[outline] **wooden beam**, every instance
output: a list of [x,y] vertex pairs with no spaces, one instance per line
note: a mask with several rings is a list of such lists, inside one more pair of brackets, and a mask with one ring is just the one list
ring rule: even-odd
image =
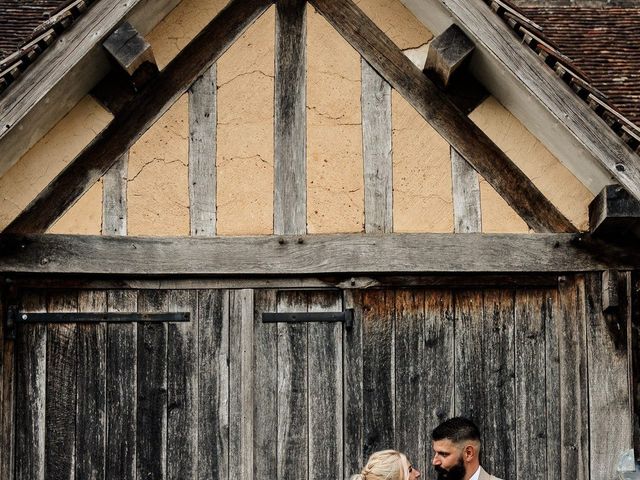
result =
[[110,168],[113,163],[135,143],[145,132],[222,54],[271,4],[271,0],[232,0],[165,68],[143,91],[124,107],[121,113],[49,184],[5,230],[17,233],[31,232],[35,233],[44,232],[60,216]]
[[103,235],[127,235],[127,191],[128,153],[124,153],[103,177],[102,226],[101,231]]
[[631,240],[640,238],[640,202],[632,196],[620,185],[608,185],[599,193],[589,206],[589,217],[590,231],[594,236],[619,241]]
[[452,25],[430,42],[425,66],[425,70],[434,72],[446,88],[452,77],[464,64],[468,62],[471,55],[475,48],[474,44],[457,25]]
[[609,313],[618,309],[620,302],[619,303],[620,276],[618,270],[606,270],[602,272],[601,284],[602,290],[601,294],[602,300],[602,312]]
[[451,167],[454,215],[454,233],[477,233],[482,231],[481,198],[480,194],[479,177],[477,173],[469,163],[453,148],[451,148]]
[[114,29],[119,22],[126,18],[143,34],[147,33],[178,4],[180,0],[129,0],[131,1],[95,3],[65,34],[63,38],[46,49],[41,58],[19,77],[0,98],[0,152],[0,176],[4,173],[68,112],[109,70],[108,61],[100,46],[106,35]]
[[393,229],[393,183],[392,142],[391,97],[391,87],[369,64],[366,60],[362,59],[362,75],[361,94],[363,141],[365,204],[365,233],[390,233]]
[[535,232],[577,232],[576,228],[535,186],[526,176],[477,126],[441,95],[436,87],[391,41],[351,0],[311,0],[312,4],[373,67],[432,125],[434,129],[468,161],[492,186]]
[[158,69],[151,45],[145,39],[129,22],[124,22],[107,38],[103,44],[104,47],[114,61],[128,74],[132,83],[136,88],[140,88],[149,82],[149,80],[158,74]]
[[277,0],[276,5],[275,81],[275,115],[274,126],[275,130],[274,157],[275,182],[274,189],[274,234],[306,234],[307,211],[306,124],[306,0]]
[[56,235],[7,235],[0,236],[0,273],[40,273],[138,275],[289,275],[402,273],[503,272],[564,272],[630,268],[640,265],[640,253],[632,250],[612,252],[604,246],[578,235],[568,234],[465,234],[428,234],[338,235],[190,238],[153,238]]

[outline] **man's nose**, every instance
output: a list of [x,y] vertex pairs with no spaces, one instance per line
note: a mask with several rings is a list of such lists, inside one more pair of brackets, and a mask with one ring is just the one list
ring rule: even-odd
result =
[[432,465],[434,465],[435,466],[440,465],[441,462],[438,456],[439,455],[434,455],[433,459],[432,460]]

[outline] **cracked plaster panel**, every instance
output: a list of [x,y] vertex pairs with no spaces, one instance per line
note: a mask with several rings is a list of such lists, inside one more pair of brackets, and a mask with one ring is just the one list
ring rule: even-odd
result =
[[428,232],[449,233],[453,232],[453,217],[450,148],[448,143],[394,90],[392,96],[393,156],[393,202],[394,232]]
[[401,49],[416,48],[429,42],[434,36],[399,0],[355,0],[355,2],[380,29],[385,32],[396,45]]
[[260,17],[229,49],[219,60],[217,66],[217,112],[218,116],[217,143],[217,234],[222,235],[253,235],[273,233],[273,171],[274,60],[275,12],[273,7]]
[[159,69],[164,68],[220,11],[229,0],[184,0],[175,8],[147,35],[146,39],[151,44]]
[[[565,167],[509,112],[495,99],[490,97],[471,113],[470,117],[516,164],[554,205],[577,227],[582,230],[588,229],[588,205],[593,199],[591,192]],[[501,198],[496,202],[497,193],[488,191],[492,188],[483,181],[481,185],[483,222],[483,232],[527,232],[528,228],[524,223]]]
[[364,213],[364,200],[361,113],[360,99],[361,91],[361,64],[359,55],[312,7],[308,7],[307,54],[307,219],[308,233],[342,233],[363,231]]
[[171,236],[189,236],[188,159],[188,99],[185,93],[132,147],[129,154],[127,195],[128,207],[128,235]]
[[[0,229],[4,229],[55,177],[65,167],[77,156],[80,152],[111,120],[112,116],[90,97],[86,96],[40,140],[7,172],[0,179]],[[89,195],[87,199],[82,198],[59,221],[60,226],[54,225],[52,230],[64,229],[66,233],[100,233],[101,198],[97,199],[93,192],[101,187],[97,186],[84,195]]]

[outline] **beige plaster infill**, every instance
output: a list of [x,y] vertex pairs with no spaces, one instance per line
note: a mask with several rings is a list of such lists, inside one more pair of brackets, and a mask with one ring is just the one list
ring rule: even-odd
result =
[[273,175],[274,62],[275,7],[270,7],[234,44],[219,60],[217,66],[218,97],[217,162],[217,234],[222,235],[256,235],[273,233]]
[[[8,171],[0,179],[0,229],[5,228],[91,141],[96,135],[106,127],[113,117],[89,96],[83,99],[52,129],[41,139]],[[67,212],[50,229],[50,233],[89,234],[99,234],[101,227],[101,182],[98,182]]]
[[[582,230],[588,229],[588,205],[593,199],[591,192],[565,167],[507,110],[495,98],[490,97],[472,112],[469,116],[507,155],[531,180],[550,201],[577,227]],[[481,183],[481,195],[484,232],[497,232],[524,233],[529,231],[527,225],[483,179]]]

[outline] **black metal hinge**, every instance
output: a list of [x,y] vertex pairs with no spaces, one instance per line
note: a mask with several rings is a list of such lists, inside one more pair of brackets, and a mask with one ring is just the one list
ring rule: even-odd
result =
[[325,322],[329,323],[334,322],[343,322],[346,328],[351,328],[353,324],[353,309],[346,309],[345,311],[339,312],[311,312],[289,313],[262,313],[262,323],[295,323],[318,322]]

